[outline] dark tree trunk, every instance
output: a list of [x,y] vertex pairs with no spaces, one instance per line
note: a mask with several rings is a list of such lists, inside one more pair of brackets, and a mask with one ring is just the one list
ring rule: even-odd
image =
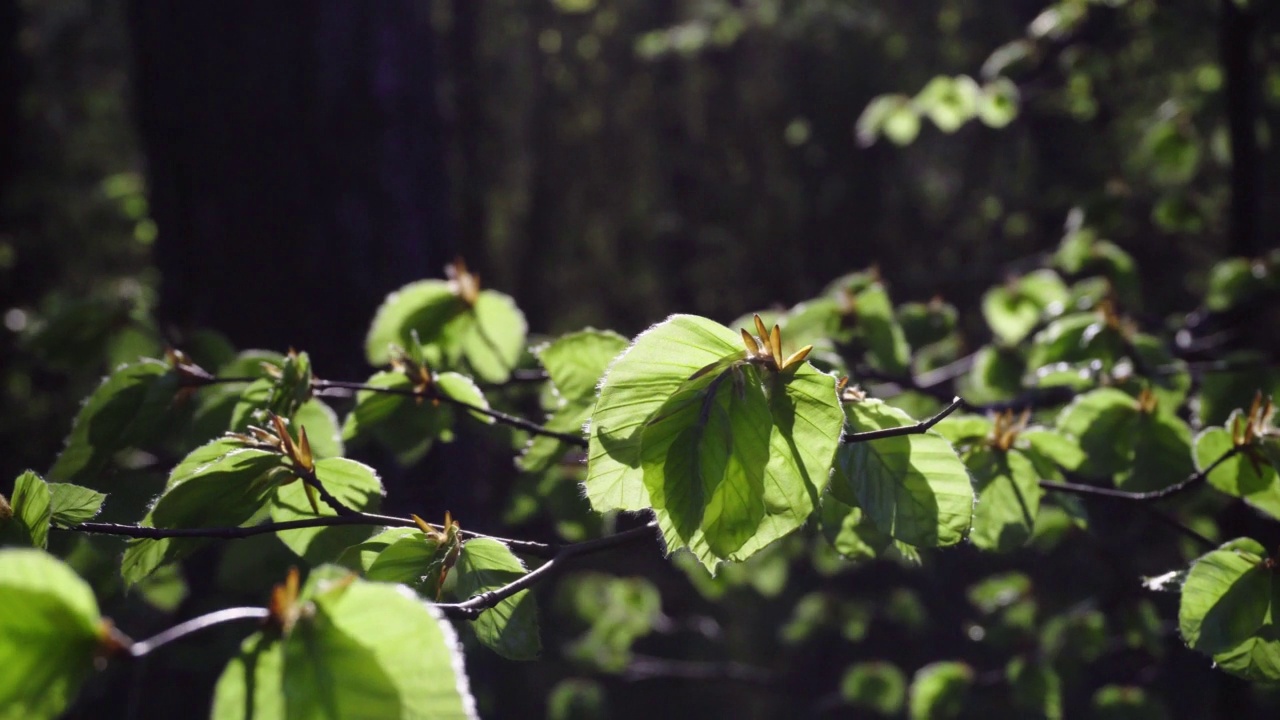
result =
[[336,0],[276,2],[232,0],[227,2],[131,3],[129,16],[135,51],[138,116],[148,167],[153,211],[160,233],[155,256],[161,272],[160,316],[170,329],[209,327],[225,332],[238,347],[299,348],[310,352],[319,375],[348,378],[363,373],[362,340],[375,308],[387,292],[408,281],[437,274],[455,252],[450,239],[440,124],[436,103],[434,40],[425,4],[406,0],[355,3]]
[[1260,76],[1254,59],[1256,18],[1232,0],[1220,0],[1219,34],[1221,59],[1225,74],[1225,102],[1231,145],[1231,201],[1228,252],[1233,255],[1254,256],[1261,254],[1265,248],[1259,226],[1263,185],[1262,156],[1258,148],[1257,127],[1261,109]]

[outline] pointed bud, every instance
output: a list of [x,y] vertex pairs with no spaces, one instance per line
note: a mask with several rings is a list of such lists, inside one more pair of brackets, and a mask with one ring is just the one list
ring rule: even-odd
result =
[[[813,346],[807,345],[791,355],[786,360],[782,365],[783,370],[802,363],[812,350]],[[846,376],[843,383],[847,384],[848,380]]]

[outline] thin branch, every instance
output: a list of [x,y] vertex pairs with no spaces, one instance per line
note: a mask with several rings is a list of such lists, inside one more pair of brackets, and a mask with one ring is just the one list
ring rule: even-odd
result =
[[1144,492],[1134,492],[1073,482],[1059,482],[1044,480],[1039,481],[1040,487],[1046,490],[1084,496],[1134,502],[1146,502],[1158,500],[1178,494],[1205,481],[1208,475],[1223,463],[1240,452],[1240,447],[1233,447],[1205,468],[1196,472],[1179,482],[1159,490]]
[[1142,506],[1159,521],[1183,535],[1209,548],[1217,547],[1219,543],[1200,533],[1158,507],[1150,505]]
[[577,556],[593,553],[653,536],[657,523],[653,522],[610,536],[562,546],[555,556],[542,565],[508,584],[474,596],[462,602],[437,604],[438,608],[448,617],[473,620],[486,610],[492,608],[502,601],[563,570],[567,562]]
[[[295,529],[321,527],[363,525],[385,527],[405,527],[416,528],[417,524],[412,519],[366,513],[357,513],[353,515],[326,516],[240,527],[166,528],[99,522],[86,522],[64,527],[55,526],[53,529],[147,539],[184,538],[239,539]],[[562,546],[532,541],[511,539],[478,532],[463,530],[463,537],[493,539],[508,545],[514,552],[534,557],[552,558],[560,551]]]
[[146,640],[135,642],[128,646],[128,653],[134,657],[141,657],[169,643],[201,630],[224,623],[247,619],[263,620],[271,614],[267,608],[255,607],[238,607],[221,610],[197,617],[170,628]]
[[331,508],[340,517],[356,517],[360,515],[359,511],[344,504],[330,493],[319,479],[314,469],[308,470],[297,468],[298,475],[304,483],[315,490],[323,502]]
[[959,397],[955,397],[949,405],[929,419],[910,425],[849,434],[842,438],[842,442],[849,443],[854,443],[912,434],[920,434],[928,431],[940,421],[948,416],[964,405],[966,403]]
[[554,438],[579,447],[587,447],[587,440],[578,434],[567,433],[551,430],[526,419],[486,407],[475,405],[453,397],[433,388],[423,392],[411,389],[378,387],[356,382],[321,380],[313,380],[313,387],[321,390],[332,389],[363,391],[442,401],[463,409],[489,417],[500,423],[535,434]]

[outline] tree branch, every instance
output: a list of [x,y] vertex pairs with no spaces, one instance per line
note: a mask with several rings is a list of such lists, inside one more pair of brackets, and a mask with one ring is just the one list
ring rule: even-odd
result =
[[383,388],[355,382],[322,380],[313,380],[312,386],[320,390],[333,389],[370,392],[441,401],[463,409],[489,417],[500,423],[535,434],[554,438],[578,447],[587,447],[587,440],[580,435],[555,431],[523,418],[486,407],[474,405],[443,393],[437,388],[431,388],[424,392],[399,388]]
[[597,552],[644,538],[654,536],[652,532],[657,526],[656,520],[641,526],[610,536],[562,546],[555,556],[542,565],[508,584],[474,596],[458,603],[442,603],[436,605],[447,617],[473,620],[486,610],[492,608],[502,601],[563,570],[566,563],[574,557]]
[[849,443],[855,443],[912,434],[921,434],[929,430],[940,421],[951,414],[966,403],[960,398],[955,396],[949,405],[929,419],[910,425],[849,434],[842,437],[842,442]]
[[255,607],[239,607],[220,610],[197,617],[170,628],[146,640],[135,642],[127,646],[129,654],[133,657],[141,657],[169,643],[201,630],[221,624],[246,619],[262,620],[269,616],[270,612],[267,608]]
[[[357,513],[353,515],[326,516],[240,527],[166,528],[99,522],[86,522],[64,527],[56,526],[52,529],[148,539],[183,538],[239,539],[289,530],[306,528],[359,525],[386,527],[405,527],[416,528],[417,524],[412,519],[366,513]],[[553,558],[563,547],[559,545],[505,538],[472,531],[463,530],[463,537],[494,539],[509,546],[513,552],[534,557]]]
[[1046,490],[1084,496],[1134,502],[1146,502],[1158,500],[1178,494],[1206,480],[1208,475],[1224,462],[1240,452],[1240,447],[1233,447],[1205,468],[1194,473],[1182,481],[1159,490],[1144,492],[1134,492],[1073,482],[1059,482],[1044,480],[1039,481],[1040,487]]

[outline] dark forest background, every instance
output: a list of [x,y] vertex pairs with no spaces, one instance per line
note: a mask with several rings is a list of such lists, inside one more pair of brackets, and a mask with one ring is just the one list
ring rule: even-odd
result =
[[[413,279],[437,276],[459,254],[491,286],[515,297],[535,334],[553,335],[590,325],[632,334],[675,311],[730,321],[747,311],[804,301],[844,272],[876,266],[898,302],[942,297],[965,309],[975,307],[985,289],[1035,264],[1070,231],[1086,228],[1132,253],[1143,282],[1139,311],[1154,321],[1192,309],[1213,261],[1230,255],[1257,256],[1274,246],[1280,211],[1275,134],[1280,106],[1280,4],[1261,0],[928,0],[461,0],[148,2],[143,0],[1,0],[0,22],[0,477],[49,465],[79,401],[108,367],[167,346],[307,349],[321,377],[357,379],[368,373],[360,348],[369,320],[386,293]],[[879,96],[914,96],[936,79],[960,76],[1016,97],[1017,116],[1001,128],[974,118],[945,133],[927,112],[916,131],[892,138],[857,128],[869,104]],[[718,715],[788,711],[774,688],[743,694],[732,676],[703,683],[677,678],[667,699],[652,698],[653,680],[609,680],[614,711],[629,717],[636,699]],[[480,656],[472,681],[496,715],[541,712],[552,684],[571,673],[562,659],[519,668]],[[498,517],[511,470],[506,457],[465,436],[421,471],[485,474],[475,489],[447,490],[453,507]],[[224,657],[205,648],[152,673],[199,690],[154,688],[162,717],[191,697],[203,698]],[[1197,674],[1202,657],[1151,677],[1204,694],[1197,707],[1228,713],[1252,690],[1236,680]],[[658,578],[671,616],[702,607],[649,547],[618,559]],[[82,716],[107,717],[133,700],[100,687]],[[830,688],[822,653],[844,651],[818,647],[793,662],[812,667],[814,688]],[[752,661],[762,649],[750,634],[728,639],[736,660]],[[779,624],[759,603],[743,602],[738,617]]]

